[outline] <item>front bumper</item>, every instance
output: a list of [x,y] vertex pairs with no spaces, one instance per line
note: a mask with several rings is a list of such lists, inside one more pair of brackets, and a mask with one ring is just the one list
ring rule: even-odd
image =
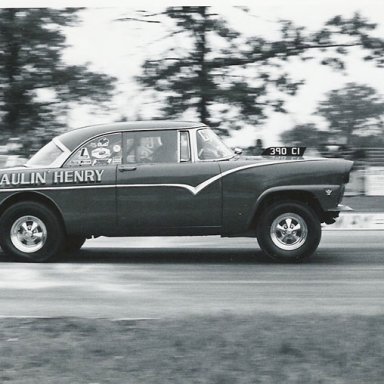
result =
[[345,205],[339,204],[338,205],[336,208],[330,209],[328,210],[332,212],[352,211],[354,210],[350,207]]
[[339,205],[335,208],[327,210],[323,215],[322,220],[325,224],[331,224],[335,223],[337,217],[339,217],[340,212],[351,211],[353,211],[353,209],[348,206],[343,205],[341,204],[337,204]]

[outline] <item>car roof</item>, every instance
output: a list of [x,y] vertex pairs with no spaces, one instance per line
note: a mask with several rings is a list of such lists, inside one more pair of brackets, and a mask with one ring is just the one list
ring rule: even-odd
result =
[[206,126],[202,123],[185,121],[163,120],[153,120],[151,121],[135,121],[95,125],[78,128],[67,132],[59,136],[58,139],[71,151],[85,141],[92,138],[92,137],[108,133],[139,130],[156,130],[189,129]]

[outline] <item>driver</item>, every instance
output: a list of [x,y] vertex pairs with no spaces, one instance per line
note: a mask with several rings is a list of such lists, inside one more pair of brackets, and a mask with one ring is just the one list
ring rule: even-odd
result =
[[198,158],[201,160],[210,160],[219,157],[216,149],[211,144],[209,139],[205,140],[199,131],[199,133],[197,136],[197,142]]
[[153,163],[173,163],[177,162],[177,135],[172,132],[167,132],[161,136],[161,147],[157,148],[153,155]]

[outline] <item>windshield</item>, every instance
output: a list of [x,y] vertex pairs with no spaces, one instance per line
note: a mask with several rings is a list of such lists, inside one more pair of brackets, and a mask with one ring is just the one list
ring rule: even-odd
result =
[[234,154],[221,140],[211,129],[207,128],[197,130],[197,151],[199,160],[216,160],[232,158]]
[[63,154],[63,150],[61,150],[52,140],[42,148],[35,154],[30,158],[26,164],[27,166],[42,167],[48,167]]

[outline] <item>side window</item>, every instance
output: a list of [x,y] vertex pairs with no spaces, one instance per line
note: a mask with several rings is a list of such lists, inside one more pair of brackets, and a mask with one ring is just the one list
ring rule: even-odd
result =
[[182,131],[178,134],[180,134],[180,161],[183,162],[190,162],[191,160],[191,155],[190,144],[189,133],[186,131]]
[[208,128],[203,128],[198,130],[196,136],[197,154],[199,160],[216,160],[233,157],[234,153],[227,147],[213,131]]
[[74,153],[67,162],[66,165],[70,167],[87,166],[117,165],[122,163],[122,150],[121,141],[122,133],[114,133],[97,137],[87,142]]
[[152,131],[130,132],[126,132],[124,137],[125,147],[125,159],[127,163],[178,163],[177,131],[169,130],[171,131]]

